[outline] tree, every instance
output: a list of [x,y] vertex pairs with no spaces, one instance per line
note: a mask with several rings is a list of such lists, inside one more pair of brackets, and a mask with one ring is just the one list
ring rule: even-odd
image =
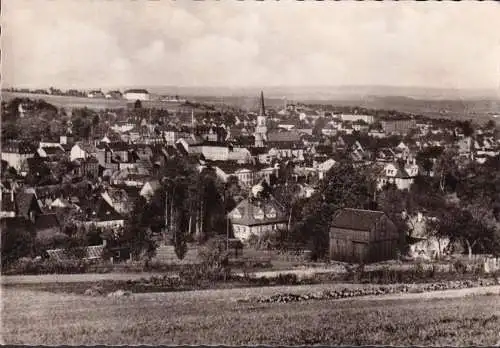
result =
[[22,257],[31,256],[34,247],[35,237],[35,232],[33,229],[32,225],[29,221],[19,218],[9,218],[1,220],[1,256],[2,266],[4,268],[13,263]]
[[147,203],[143,197],[139,197],[134,203],[134,205],[126,224],[125,229],[125,233],[122,239],[122,243],[127,244],[130,248],[131,253],[136,259],[142,255],[149,259],[154,256],[157,248],[157,245],[153,238],[152,232],[150,226],[150,222],[148,214],[148,208]]
[[346,208],[368,208],[372,202],[374,189],[376,184],[372,175],[371,169],[367,167],[359,167],[355,168],[350,162],[341,162],[333,167],[322,182],[318,190],[304,206],[302,215],[304,218],[298,224],[293,233],[294,238],[311,241],[313,246],[313,258],[323,257],[328,249],[329,228],[332,217],[339,209]]
[[490,212],[482,207],[477,206],[470,206],[466,209],[454,206],[448,206],[439,214],[437,219],[433,221],[431,226],[437,236],[441,236],[448,237],[452,241],[461,243],[465,247],[470,259],[474,251],[485,252],[495,252],[495,247],[499,245],[498,234],[498,229]]

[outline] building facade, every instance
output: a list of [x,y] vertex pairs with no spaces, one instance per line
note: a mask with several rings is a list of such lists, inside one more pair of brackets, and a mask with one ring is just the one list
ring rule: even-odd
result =
[[343,209],[335,215],[331,223],[330,232],[329,254],[331,259],[337,261],[366,263],[375,262],[393,259],[396,257],[401,244],[401,238],[394,223],[382,211],[376,211],[357,209]]

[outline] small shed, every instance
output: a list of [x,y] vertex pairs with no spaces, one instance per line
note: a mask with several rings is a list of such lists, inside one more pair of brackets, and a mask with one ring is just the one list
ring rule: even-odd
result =
[[333,218],[330,229],[330,234],[329,253],[332,260],[348,262],[360,262],[368,263],[394,259],[400,246],[401,238],[394,223],[390,220],[384,212],[359,209],[349,209],[345,208],[338,212]]

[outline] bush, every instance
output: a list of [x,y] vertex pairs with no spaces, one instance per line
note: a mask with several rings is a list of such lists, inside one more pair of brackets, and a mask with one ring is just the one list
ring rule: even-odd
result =
[[26,258],[22,258],[5,271],[6,274],[32,275],[47,274],[67,274],[86,273],[92,264],[90,261],[76,260],[68,260],[62,261],[50,259],[41,260],[37,260]]
[[467,265],[460,260],[456,260],[454,264],[454,268],[457,273],[464,274],[467,272]]

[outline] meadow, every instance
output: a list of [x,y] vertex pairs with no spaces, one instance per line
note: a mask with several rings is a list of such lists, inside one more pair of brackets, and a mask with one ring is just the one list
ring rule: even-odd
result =
[[214,290],[165,293],[134,294],[129,297],[94,297],[10,288],[2,288],[2,330],[3,344],[44,344],[48,345],[79,344],[226,344],[234,345],[252,344],[285,344],[289,345],[324,344],[363,345],[380,344],[403,345],[492,345],[499,341],[500,313],[500,298],[498,293],[484,291],[482,295],[457,298],[435,298],[418,294],[361,299],[308,301],[296,303],[258,303],[237,301],[243,297],[269,295],[279,292],[293,291],[297,293],[328,288],[332,286],[323,284],[309,286]]

